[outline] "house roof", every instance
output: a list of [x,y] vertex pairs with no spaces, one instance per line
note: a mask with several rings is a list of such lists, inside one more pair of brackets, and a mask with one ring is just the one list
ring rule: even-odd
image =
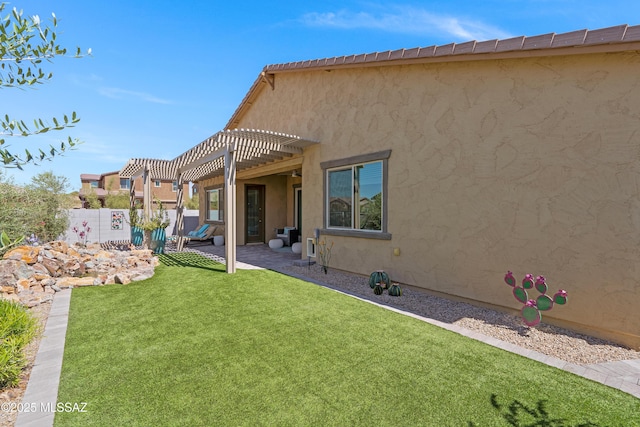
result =
[[96,181],[101,179],[101,175],[97,174],[81,174],[80,176],[82,181]]
[[237,127],[243,114],[250,106],[261,90],[267,85],[275,86],[275,75],[279,73],[315,70],[326,70],[342,68],[355,68],[417,63],[462,61],[505,58],[523,56],[539,56],[588,53],[594,51],[608,52],[613,51],[640,50],[640,25],[630,26],[625,24],[616,26],[593,30],[584,29],[560,34],[552,33],[533,36],[522,36],[505,39],[495,39],[484,41],[469,41],[462,43],[455,43],[369,53],[269,65],[265,66],[228,122],[224,129],[231,129]]

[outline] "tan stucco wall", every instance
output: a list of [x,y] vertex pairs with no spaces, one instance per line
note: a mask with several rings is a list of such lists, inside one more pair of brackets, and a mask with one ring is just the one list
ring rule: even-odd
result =
[[[319,162],[389,149],[388,229],[391,241],[329,236],[334,245],[331,267],[367,274],[376,269],[385,269],[395,281],[509,308],[520,308],[501,278],[510,269],[520,278],[526,273],[546,275],[552,293],[561,287],[569,292],[569,303],[544,314],[548,319],[640,348],[640,199],[639,195],[640,109],[640,56],[634,52],[364,68],[326,71],[310,71],[276,75],[275,89],[265,88],[242,119],[240,127],[276,130],[318,140],[320,144],[305,150],[303,170],[303,237],[310,237],[315,227],[322,227],[322,173]],[[400,256],[393,256],[393,248],[400,248]]]

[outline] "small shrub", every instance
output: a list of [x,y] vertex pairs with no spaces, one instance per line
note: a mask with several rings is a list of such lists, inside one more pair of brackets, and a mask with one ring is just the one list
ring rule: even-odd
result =
[[18,384],[21,372],[26,365],[26,358],[24,353],[24,349],[31,341],[35,336],[37,332],[37,321],[22,305],[6,300],[0,300],[0,389],[7,387],[12,387]]

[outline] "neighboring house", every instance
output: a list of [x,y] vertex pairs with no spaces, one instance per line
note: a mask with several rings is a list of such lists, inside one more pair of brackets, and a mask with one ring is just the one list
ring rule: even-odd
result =
[[[119,171],[98,174],[81,174],[81,178],[82,186],[79,195],[84,207],[86,207],[86,195],[94,191],[104,208],[106,194],[114,194],[123,193],[130,194],[131,190],[131,179],[121,176]],[[153,198],[161,201],[166,209],[174,209],[176,205],[177,180],[153,180],[151,184]],[[143,198],[143,193],[142,189],[143,183],[141,176],[133,181],[135,199],[141,203]],[[184,189],[188,190],[189,183],[184,183]]]
[[[546,276],[552,293],[561,288],[568,291],[569,303],[544,314],[545,321],[640,348],[640,34],[640,26],[622,27],[409,49],[265,66],[225,129],[257,129],[299,136],[309,142],[285,156],[248,158],[235,176],[237,244],[269,241],[284,226],[299,226],[303,243],[319,229],[320,239],[334,244],[330,267],[366,275],[382,268],[395,281],[464,300],[510,310],[520,309],[502,278],[511,269],[519,280],[527,273]],[[217,173],[198,180],[202,221],[225,224],[223,164],[216,160]],[[181,166],[201,151],[203,157],[215,149],[209,139],[178,158]],[[307,259],[307,245],[303,245],[302,259]]]

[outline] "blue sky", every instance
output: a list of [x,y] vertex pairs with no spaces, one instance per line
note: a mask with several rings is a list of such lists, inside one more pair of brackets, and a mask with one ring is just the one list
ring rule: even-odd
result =
[[223,128],[265,65],[303,60],[487,39],[601,28],[621,24],[640,25],[640,1],[549,0],[421,1],[378,2],[374,1],[248,1],[228,2],[209,0],[188,1],[140,0],[15,0],[9,5],[48,21],[54,11],[58,19],[58,40],[65,48],[92,48],[92,56],[83,59],[59,58],[44,67],[55,74],[53,79],[35,90],[3,89],[0,95],[0,112],[29,122],[34,118],[60,117],[75,111],[82,120],[75,128],[36,137],[7,139],[12,151],[47,146],[70,136],[85,141],[79,148],[40,166],[26,166],[24,171],[4,170],[19,183],[28,183],[33,175],[50,170],[69,179],[70,191],[80,189],[80,173],[103,173],[121,169],[129,158],[144,157],[172,159]]

